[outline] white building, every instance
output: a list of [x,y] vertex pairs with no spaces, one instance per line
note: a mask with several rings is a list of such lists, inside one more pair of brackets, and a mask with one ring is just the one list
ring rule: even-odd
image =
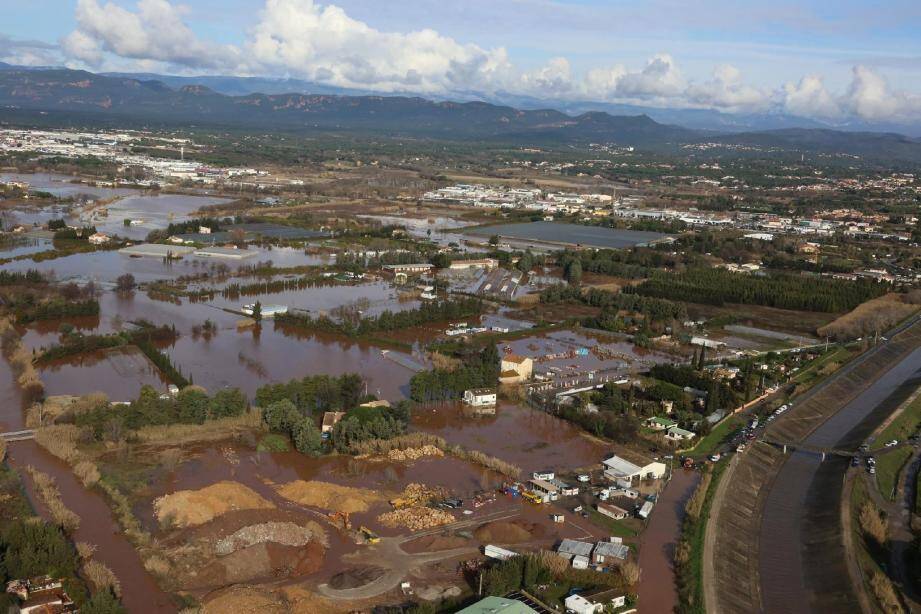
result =
[[565,599],[564,604],[567,612],[571,612],[575,614],[598,614],[604,611],[606,607],[610,606],[614,608],[619,608],[625,606],[626,602],[626,597],[617,593],[616,589],[604,589],[570,595]]
[[496,404],[497,397],[495,389],[474,389],[466,390],[463,397],[464,404],[474,407],[486,407],[495,406]]
[[649,460],[637,455],[631,455],[629,460],[621,456],[615,455],[603,461],[605,477],[612,481],[625,480],[633,481],[639,479],[651,478],[656,479],[662,478],[666,472],[666,466],[663,462]]
[[100,232],[96,232],[88,237],[89,244],[97,245],[101,245],[107,243],[111,240],[110,237],[105,234]]

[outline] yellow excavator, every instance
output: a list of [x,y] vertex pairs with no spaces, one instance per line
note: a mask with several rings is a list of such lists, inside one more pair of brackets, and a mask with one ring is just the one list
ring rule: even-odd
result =
[[380,542],[380,537],[370,529],[365,526],[361,526],[359,530],[362,535],[367,543],[372,544],[376,544]]

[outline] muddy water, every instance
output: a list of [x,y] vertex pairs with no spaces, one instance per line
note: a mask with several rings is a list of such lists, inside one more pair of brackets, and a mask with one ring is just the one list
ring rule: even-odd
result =
[[[156,324],[172,324],[181,335],[173,344],[161,348],[196,383],[212,391],[226,387],[239,387],[252,398],[258,387],[270,382],[281,382],[311,374],[339,375],[351,372],[359,372],[368,383],[368,392],[389,400],[398,400],[408,396],[408,383],[414,371],[384,357],[379,348],[367,343],[329,334],[304,332],[266,322],[258,328],[237,329],[236,324],[240,317],[204,303],[175,303],[153,300],[145,294],[136,292],[127,296],[105,291],[100,297],[101,315],[97,318],[77,318],[43,322],[24,329],[24,347],[37,350],[58,343],[60,326],[65,323],[75,324],[85,333],[105,334],[124,328],[132,321],[146,319]],[[119,377],[115,367],[97,356],[79,358],[47,368],[49,394],[88,392],[88,388],[106,391],[114,399],[135,398],[141,383],[157,383],[136,369],[139,378],[132,387],[130,378]],[[203,323],[208,318],[218,326],[218,332],[209,338],[193,335],[192,328]]]
[[131,348],[89,353],[45,365],[40,370],[40,376],[45,385],[46,395],[81,395],[97,392],[103,392],[113,401],[127,401],[136,398],[141,385],[150,385],[159,390],[164,390],[169,382],[149,359],[137,349]]
[[[199,274],[224,265],[232,271],[241,265],[240,261],[190,256],[166,262],[162,258],[150,257],[133,257],[122,254],[115,250],[99,250],[93,252],[78,254],[37,262],[30,259],[17,260],[4,265],[9,271],[22,271],[32,269],[54,274],[58,280],[89,279],[103,283],[114,283],[118,276],[127,273],[132,274],[138,283],[174,279],[178,277]],[[323,265],[326,261],[322,256],[306,254],[301,250],[290,248],[263,248],[249,247],[258,254],[243,262],[243,265],[269,261],[278,267]]]
[[245,304],[260,300],[265,304],[281,304],[293,309],[315,312],[327,312],[342,305],[357,305],[364,316],[377,315],[386,310],[394,312],[415,309],[421,304],[417,299],[401,297],[390,284],[383,282],[313,287],[303,289],[244,296],[234,300],[226,299],[218,295],[210,303],[216,307],[238,310]]
[[[77,481],[70,468],[50,455],[32,441],[10,443],[7,462],[22,475],[30,501],[41,514],[44,510],[33,490],[31,482],[24,469],[31,466],[54,477],[66,506],[81,517],[81,525],[73,537],[77,541],[85,541],[98,546],[94,558],[112,568],[124,589],[123,601],[130,612],[171,612],[176,610],[167,594],[160,590],[151,576],[145,570],[137,553],[121,532],[102,496],[93,491],[88,491]],[[22,400],[8,364],[5,360],[0,360],[0,426],[4,431],[24,428]]]
[[581,430],[569,423],[547,413],[514,403],[500,402],[494,416],[476,416],[461,404],[450,404],[433,407],[418,407],[414,413],[412,425],[415,429],[439,435],[451,443],[499,457],[520,467],[526,473],[545,469],[570,470],[599,464],[610,448],[603,443],[587,437]]
[[699,472],[677,469],[661,494],[640,541],[639,565],[642,571],[641,579],[638,588],[640,612],[654,614],[673,612],[678,602],[678,598],[674,568],[674,556],[684,517],[686,504],[700,480]]
[[[214,197],[151,193],[149,194],[135,194],[121,198],[103,208],[84,214],[81,219],[85,223],[92,223],[99,231],[137,240],[145,238],[150,231],[167,227],[169,223],[187,220],[192,213],[205,206],[225,204],[233,201],[227,199]],[[124,219],[141,220],[141,224],[128,226],[124,225]],[[107,215],[103,215],[103,210],[107,211]]]
[[138,190],[127,188],[118,188],[96,187],[78,183],[71,183],[74,178],[66,175],[41,173],[0,173],[0,181],[16,181],[28,183],[32,190],[47,192],[59,197],[74,197],[85,195],[97,199],[108,199],[137,194]]

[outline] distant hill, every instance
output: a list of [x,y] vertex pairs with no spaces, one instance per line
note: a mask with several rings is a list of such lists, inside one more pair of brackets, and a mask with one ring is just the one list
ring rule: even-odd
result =
[[[157,79],[140,79],[133,76],[105,75],[62,68],[27,69],[0,65],[0,122],[40,117],[42,125],[83,125],[172,127],[199,126],[310,132],[358,132],[384,135],[457,140],[489,140],[520,145],[610,143],[633,146],[645,151],[674,152],[681,144],[706,142],[782,149],[794,152],[843,153],[881,161],[921,164],[921,140],[893,133],[847,132],[809,126],[776,130],[728,131],[703,131],[659,122],[645,114],[616,115],[596,110],[572,114],[549,108],[523,109],[484,102],[435,101],[413,96],[347,95],[327,93],[250,93],[227,96],[204,83],[228,89],[239,78],[210,77],[199,83],[200,78],[173,78],[171,85]],[[266,84],[278,88],[307,83],[255,78],[248,85]]]
[[697,133],[681,128],[659,124],[645,116],[616,117],[601,113],[588,113],[574,117],[552,109],[526,111],[482,102],[437,102],[417,97],[383,96],[350,96],[319,94],[252,94],[228,97],[202,85],[187,85],[174,89],[160,81],[100,75],[87,72],[62,69],[31,71],[13,69],[0,71],[0,105],[36,111],[91,114],[106,118],[175,124],[243,126],[259,129],[308,129],[373,132],[460,139],[481,138],[574,141],[590,139],[653,146],[670,141],[695,137]]

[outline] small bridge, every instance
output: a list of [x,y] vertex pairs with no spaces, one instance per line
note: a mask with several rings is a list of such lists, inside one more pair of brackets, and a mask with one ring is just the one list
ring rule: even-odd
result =
[[769,445],[782,449],[785,454],[790,451],[796,451],[805,452],[821,456],[824,462],[826,455],[835,455],[850,458],[858,454],[858,450],[848,450],[829,447],[817,446],[812,445],[802,442],[790,442],[778,441],[767,438],[760,440]]
[[15,431],[0,433],[0,439],[1,439],[7,442],[12,442],[29,440],[34,439],[35,433],[35,429],[29,429],[27,430]]

